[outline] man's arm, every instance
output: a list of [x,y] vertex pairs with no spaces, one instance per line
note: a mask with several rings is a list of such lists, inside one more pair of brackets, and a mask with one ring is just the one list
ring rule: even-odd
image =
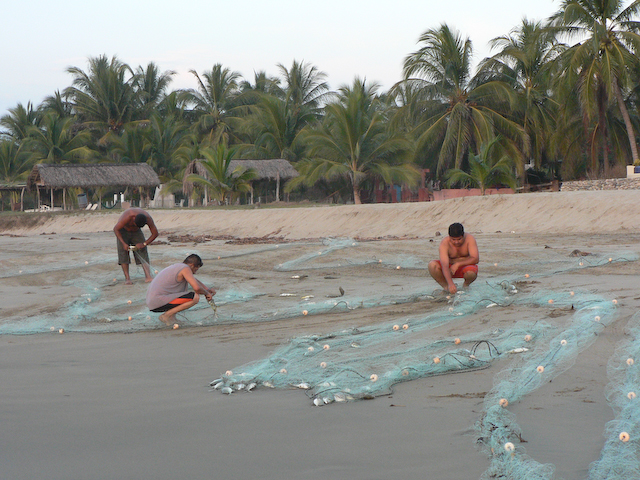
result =
[[452,276],[450,264],[449,252],[448,237],[447,237],[441,241],[439,248],[439,257],[441,265],[442,271],[443,276],[448,285],[450,289],[455,286]]
[[148,245],[155,240],[158,236],[158,231],[156,226],[152,218],[149,214],[145,213],[145,214],[147,218],[147,225],[151,232],[151,236],[144,242]]
[[189,267],[186,267],[180,271],[180,273],[186,281],[190,284],[194,291],[205,296],[209,301],[214,293],[215,295],[215,290],[209,289],[200,281],[196,279]]
[[129,245],[124,241],[120,232],[126,225],[128,220],[126,216],[122,216],[118,221],[113,229],[116,237],[121,242],[125,249],[125,250],[129,250]]
[[456,269],[455,271],[464,266],[471,265],[477,265],[479,262],[479,253],[477,245],[475,238],[471,235],[467,234],[467,238],[466,238],[469,256],[456,259],[452,266],[452,268],[455,264]]

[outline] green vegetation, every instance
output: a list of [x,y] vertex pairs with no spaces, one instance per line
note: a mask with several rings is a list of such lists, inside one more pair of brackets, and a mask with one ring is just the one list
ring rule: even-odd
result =
[[[414,52],[406,54],[403,77],[386,92],[374,83],[357,78],[351,83],[330,91],[326,74],[310,63],[295,61],[289,66],[276,65],[276,76],[260,70],[251,80],[218,63],[202,73],[192,70],[194,89],[170,90],[173,71],[162,72],[154,62],[134,68],[115,57],[89,57],[86,68],[69,66],[70,87],[47,98],[39,106],[19,104],[0,118],[0,185],[23,184],[34,163],[145,162],[152,166],[169,189],[191,197],[195,192],[226,204],[244,198],[255,182],[255,171],[228,171],[231,159],[283,158],[291,162],[301,175],[286,184],[285,190],[294,201],[334,199],[359,203],[373,197],[376,184],[417,186],[421,169],[430,169],[431,180],[454,185],[478,185],[482,190],[499,185],[517,186],[528,180],[526,167],[551,180],[608,177],[630,164],[639,165],[636,132],[640,131],[640,0],[628,2],[608,0],[564,0],[556,14],[544,21],[527,20],[492,40],[493,56],[482,60],[473,71],[473,43],[448,24],[425,29]],[[4,193],[3,207],[18,197]]]

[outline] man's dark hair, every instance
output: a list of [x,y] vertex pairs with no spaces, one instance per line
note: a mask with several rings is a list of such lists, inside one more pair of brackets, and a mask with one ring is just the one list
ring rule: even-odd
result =
[[449,228],[448,232],[450,237],[458,238],[464,236],[464,228],[462,224],[458,223],[454,223],[449,226]]
[[195,254],[191,254],[182,262],[189,265],[192,265],[198,267],[202,267],[203,263],[201,258],[199,255]]
[[147,223],[147,216],[141,213],[136,215],[135,220],[134,220],[136,225],[140,228],[144,227]]

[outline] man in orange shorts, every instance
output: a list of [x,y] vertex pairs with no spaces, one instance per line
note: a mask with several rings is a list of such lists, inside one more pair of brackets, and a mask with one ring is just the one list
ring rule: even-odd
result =
[[439,249],[439,255],[440,259],[431,261],[428,267],[430,275],[447,291],[452,294],[457,293],[457,288],[452,278],[464,278],[463,288],[467,287],[477,278],[478,270],[479,254],[477,244],[475,238],[469,234],[465,234],[463,225],[459,223],[454,223],[449,226],[449,236],[444,238],[440,244]]
[[[148,288],[146,299],[146,303],[149,309],[154,312],[162,312],[158,319],[170,327],[175,320],[175,314],[196,305],[199,301],[199,295],[204,295],[208,301],[216,294],[215,289],[207,287],[194,276],[203,263],[200,257],[195,254],[190,254],[183,262],[172,265],[164,269],[153,279]],[[187,291],[190,285],[194,291]]]

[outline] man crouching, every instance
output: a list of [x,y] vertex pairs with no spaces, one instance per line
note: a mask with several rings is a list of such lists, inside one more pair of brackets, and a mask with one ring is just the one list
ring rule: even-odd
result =
[[[199,294],[204,295],[209,301],[216,292],[213,288],[206,287],[203,283],[196,279],[194,275],[203,264],[201,258],[195,254],[191,254],[181,263],[174,264],[160,271],[149,285],[146,298],[146,303],[151,312],[163,312],[158,319],[170,327],[175,321],[175,314],[192,307],[199,302]],[[195,291],[188,292],[189,284]]]
[[464,278],[463,288],[467,287],[477,278],[478,270],[479,254],[477,244],[475,238],[469,234],[465,234],[463,225],[459,223],[454,223],[449,226],[449,236],[444,238],[439,247],[439,260],[434,260],[429,263],[428,268],[431,275],[443,288],[451,294],[457,293],[457,287],[453,281],[454,278]]

